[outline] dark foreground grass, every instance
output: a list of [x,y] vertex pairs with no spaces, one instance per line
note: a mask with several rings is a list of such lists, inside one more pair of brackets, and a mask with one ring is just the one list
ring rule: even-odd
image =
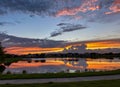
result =
[[2,75],[1,73],[0,78],[1,79],[35,79],[50,78],[64,78],[79,77],[94,76],[100,76],[107,75],[111,75],[120,74],[120,70],[115,70],[113,71],[96,72],[90,72],[76,73],[53,73],[39,74],[8,74]]
[[0,85],[0,87],[120,87],[120,79],[118,80],[111,80],[97,81],[91,81],[77,82],[63,83],[52,83],[52,82],[41,84],[29,84],[15,85],[8,84],[2,85]]

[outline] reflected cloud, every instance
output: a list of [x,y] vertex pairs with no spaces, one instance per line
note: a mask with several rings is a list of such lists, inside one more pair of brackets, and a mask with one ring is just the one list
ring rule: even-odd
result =
[[[31,63],[28,63],[28,61],[20,61],[16,63],[13,63],[8,67],[7,68],[4,72],[4,73],[8,73],[6,72],[9,71],[12,73],[22,73],[23,70],[26,70],[27,73],[49,73],[47,72],[51,73],[50,72],[54,73],[59,72],[68,72],[68,70],[72,70],[76,71],[83,72],[86,70],[90,71],[95,70],[93,71],[97,70],[95,71],[100,70],[100,71],[109,70],[113,70],[120,69],[120,59],[117,59],[118,60],[116,61],[113,60],[117,60],[115,59],[88,59],[82,58],[78,58],[77,57],[78,61],[73,61],[76,59],[74,58],[46,58],[46,62],[44,63],[39,62],[35,62],[35,58]],[[70,62],[69,59],[72,59]],[[37,59],[38,61],[38,58]]]

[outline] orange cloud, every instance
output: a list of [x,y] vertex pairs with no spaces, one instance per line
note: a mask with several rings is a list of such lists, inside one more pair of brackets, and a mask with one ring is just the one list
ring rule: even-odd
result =
[[4,49],[8,52],[6,53],[15,54],[30,54],[28,53],[32,54],[39,53],[44,53],[55,52],[62,51],[64,49],[62,48],[47,48],[33,47],[11,47]]
[[99,49],[112,48],[120,48],[120,40],[116,40],[118,39],[114,40],[107,40],[93,41],[89,41],[77,42],[71,43],[66,46],[66,49],[71,48],[73,46],[79,46],[83,43],[86,43],[87,47],[87,49]]
[[98,42],[88,42],[87,44],[87,48],[90,49],[98,49],[111,48],[120,48],[120,42],[112,41],[102,41]]
[[81,5],[79,7],[71,8],[65,8],[61,10],[56,13],[56,16],[60,16],[71,15],[75,15],[80,12],[83,12],[84,13],[88,11],[93,11],[99,9],[99,6],[94,4],[99,0],[85,0],[85,2]]

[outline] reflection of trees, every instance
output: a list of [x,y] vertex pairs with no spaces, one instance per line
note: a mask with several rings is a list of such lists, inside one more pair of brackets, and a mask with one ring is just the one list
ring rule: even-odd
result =
[[12,62],[16,62],[20,59],[15,58],[17,59],[13,58],[14,56],[15,55],[6,54],[4,50],[4,46],[3,48],[1,43],[0,41],[0,73],[1,73],[5,70],[6,66],[9,66]]

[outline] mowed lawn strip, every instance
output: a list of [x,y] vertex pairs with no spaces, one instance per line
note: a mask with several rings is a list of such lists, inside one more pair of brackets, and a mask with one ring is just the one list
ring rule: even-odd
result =
[[109,75],[113,75],[120,74],[120,70],[115,70],[113,71],[106,71],[102,72],[104,71],[98,72],[89,72],[75,73],[52,73],[38,74],[0,74],[0,78],[1,80],[14,79],[36,79],[51,78],[65,78],[80,77],[95,76],[100,76]]

